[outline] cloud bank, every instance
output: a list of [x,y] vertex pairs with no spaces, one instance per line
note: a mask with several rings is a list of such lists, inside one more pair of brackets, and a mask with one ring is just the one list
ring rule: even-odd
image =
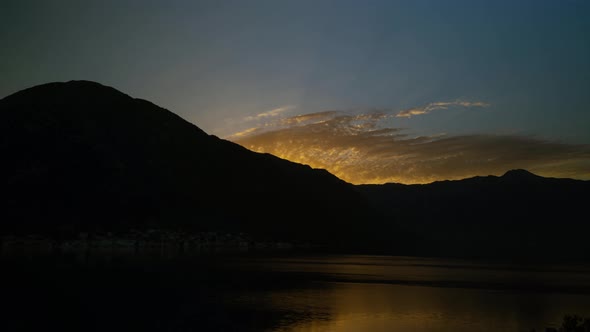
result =
[[[324,169],[349,182],[357,184],[394,182],[407,183],[424,183],[448,179],[458,179],[479,175],[499,175],[511,169],[524,168],[544,176],[567,177],[590,179],[590,146],[559,143],[528,136],[508,135],[486,135],[482,134],[454,136],[425,136],[411,137],[408,129],[384,126],[384,120],[400,116],[382,112],[374,112],[352,115],[337,111],[327,111],[276,119],[233,135],[229,139],[254,151],[270,153],[289,160]],[[426,107],[426,112],[451,106],[434,103]]]

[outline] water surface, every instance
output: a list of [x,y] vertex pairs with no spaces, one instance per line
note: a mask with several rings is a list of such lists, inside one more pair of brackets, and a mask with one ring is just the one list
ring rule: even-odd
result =
[[12,305],[4,311],[4,325],[13,330],[158,331],[378,331],[462,332],[467,331],[529,331],[558,325],[565,314],[590,315],[590,267],[577,264],[531,264],[383,256],[306,255],[290,254],[221,254],[189,254],[177,258],[159,257],[86,255],[34,258],[4,259],[1,289],[5,302]]
[[[372,256],[317,256],[313,257],[270,258],[254,259],[235,263],[250,268],[256,267],[286,274],[300,274],[302,279],[312,279],[316,285],[293,289],[275,290],[266,294],[273,307],[301,313],[300,321],[283,321],[276,329],[284,331],[518,331],[543,330],[547,327],[558,326],[564,314],[573,313],[590,316],[590,271],[586,265],[550,265],[503,263],[476,263],[464,260],[433,259],[402,257]],[[251,294],[253,303],[258,296]],[[259,296],[265,298],[265,292]]]

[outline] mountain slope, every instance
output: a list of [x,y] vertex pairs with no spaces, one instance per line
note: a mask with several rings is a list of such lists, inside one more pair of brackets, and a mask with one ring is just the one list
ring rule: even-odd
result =
[[74,81],[65,83],[51,83],[23,90],[0,100],[0,151],[3,161],[0,169],[3,179],[2,194],[9,199],[3,203],[1,231],[42,231],[75,232],[81,230],[121,230],[133,227],[177,227],[193,229],[226,229],[246,231],[264,236],[320,241],[330,238],[335,241],[352,221],[366,213],[364,200],[353,187],[325,171],[286,161],[270,155],[254,153],[236,144],[211,136],[172,113],[144,100],[132,98],[112,88],[88,81]]
[[590,181],[543,178],[522,170],[511,171],[500,177],[490,176],[420,185],[393,184],[352,186],[325,171],[290,162],[268,154],[254,153],[236,144],[211,136],[174,114],[147,101],[130,97],[112,88],[84,80],[64,83],[51,83],[24,90],[0,100],[0,166],[2,203],[0,213],[0,233],[52,233],[60,236],[85,231],[124,231],[134,228],[167,228],[193,230],[219,230],[242,231],[261,237],[313,242],[351,251],[377,251],[397,254],[483,257],[566,257],[590,259],[590,227],[586,204],[590,191]]
[[517,257],[521,256],[542,258],[551,257],[566,257],[590,259],[590,222],[587,205],[590,189],[590,181],[541,177],[523,170],[512,170],[500,177],[493,176],[477,177],[456,181],[442,181],[424,185],[408,185],[394,184],[358,186],[380,213],[381,222],[379,228],[396,227],[399,235],[397,248],[409,254],[460,256]]

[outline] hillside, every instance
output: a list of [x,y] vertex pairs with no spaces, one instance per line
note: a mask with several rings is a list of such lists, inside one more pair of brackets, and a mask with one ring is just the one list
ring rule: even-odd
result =
[[236,144],[212,136],[167,110],[141,99],[135,99],[112,88],[88,81],[73,81],[65,83],[51,83],[26,89],[0,100],[0,142],[2,185],[0,191],[5,200],[2,205],[0,228],[1,232],[41,232],[74,233],[80,231],[111,231],[152,227],[197,230],[221,230],[246,231],[259,236],[320,242],[338,242],[352,232],[350,224],[367,213],[365,201],[353,186],[324,171],[297,164],[266,154],[254,153]]
[[544,178],[522,170],[513,170],[502,176],[477,177],[456,181],[442,181],[424,185],[383,184],[353,186],[325,171],[290,162],[268,154],[260,154],[208,134],[169,111],[144,100],[133,98],[112,88],[88,81],[73,81],[65,83],[51,83],[24,90],[0,100],[0,143],[2,184],[0,193],[4,199],[0,213],[0,235],[41,233],[56,236],[72,236],[82,231],[97,232],[125,232],[130,230],[152,228],[191,231],[218,231],[245,232],[259,238],[308,242],[344,251],[433,256],[486,257],[517,257],[590,259],[588,210],[586,206],[590,191],[590,181]]
[[476,177],[457,181],[441,181],[423,185],[386,184],[382,185],[362,185],[357,188],[366,195],[381,216],[378,228],[395,229],[398,236],[391,246],[409,254],[473,257],[534,257],[541,259],[553,257],[590,258],[590,220],[587,207],[590,190],[590,181],[541,177],[524,170],[512,170],[501,176]]

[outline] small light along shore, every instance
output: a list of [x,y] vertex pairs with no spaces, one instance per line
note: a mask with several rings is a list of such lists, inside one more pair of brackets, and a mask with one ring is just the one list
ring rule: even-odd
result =
[[92,234],[83,232],[74,237],[66,239],[58,239],[48,236],[35,234],[25,235],[11,235],[0,237],[0,255],[5,257],[18,256],[81,253],[95,255],[123,255],[160,254],[171,257],[179,254],[195,252],[234,252],[258,250],[287,250],[312,248],[308,243],[295,243],[284,241],[257,240],[243,233],[213,232],[196,232],[188,233],[176,231],[150,229],[145,231],[132,231],[123,234],[105,233]]

